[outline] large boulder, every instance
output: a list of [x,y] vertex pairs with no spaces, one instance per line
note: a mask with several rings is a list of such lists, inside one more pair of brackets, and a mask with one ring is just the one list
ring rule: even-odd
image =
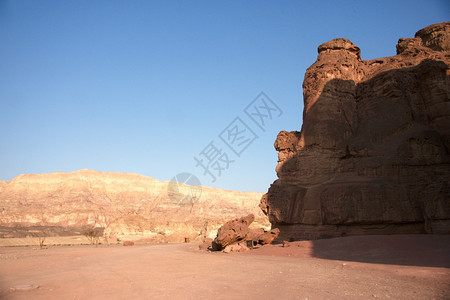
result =
[[275,148],[280,153],[276,169],[278,178],[262,198],[260,207],[269,217],[272,227],[281,228],[280,240],[305,239],[360,234],[430,233],[450,233],[450,112],[449,45],[450,21],[429,26],[419,31],[414,38],[399,39],[396,56],[362,61],[359,48],[347,39],[335,39],[319,46],[317,61],[307,69],[303,85],[304,105],[302,128],[300,132],[280,132],[275,142]]
[[235,244],[245,239],[249,231],[249,225],[253,222],[255,218],[253,214],[250,214],[246,216],[229,221],[219,228],[217,235],[212,244],[213,250],[223,250],[226,246],[230,245]]
[[226,253],[247,251],[255,245],[263,245],[272,243],[278,236],[280,231],[277,227],[269,231],[266,231],[262,228],[249,228],[255,217],[251,214],[245,217],[235,219],[228,222],[219,228],[217,236],[212,242],[210,247],[207,247],[207,243],[205,243],[198,248],[201,250],[209,249],[215,251],[222,251]]

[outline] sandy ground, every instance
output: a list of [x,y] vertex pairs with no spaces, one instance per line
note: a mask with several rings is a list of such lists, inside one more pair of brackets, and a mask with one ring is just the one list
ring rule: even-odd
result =
[[198,251],[198,244],[179,244],[120,246],[59,246],[41,250],[31,247],[0,247],[0,294],[3,299],[216,299],[439,299],[450,299],[450,236],[412,235],[397,236],[363,236],[314,241],[294,242],[288,247],[272,245],[244,253],[212,253]]
[[[76,236],[72,236],[50,237],[46,237],[44,241],[44,245],[78,245],[85,244],[89,245],[90,241],[84,236],[78,235]],[[0,238],[0,247],[23,246],[39,246],[39,237],[27,237],[25,238]],[[105,241],[102,238],[101,242]]]

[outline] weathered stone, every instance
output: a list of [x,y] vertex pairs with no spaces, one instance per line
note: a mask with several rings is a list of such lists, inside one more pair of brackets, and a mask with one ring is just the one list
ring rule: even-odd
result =
[[242,243],[239,243],[237,244],[228,245],[221,251],[225,253],[236,252],[245,252],[250,250],[247,246]]
[[134,242],[132,241],[123,241],[123,246],[134,246]]
[[286,241],[283,241],[282,243],[282,247],[290,247],[290,242]]
[[432,49],[436,51],[450,51],[450,22],[446,22],[444,23],[440,23],[428,26],[420,30],[416,33],[415,37],[421,39],[423,45]]
[[280,233],[280,229],[276,228],[264,233],[258,237],[258,244],[263,245],[272,243],[278,236]]
[[258,237],[263,234],[265,232],[263,228],[250,228],[245,238],[245,240],[248,240],[257,241]]
[[212,248],[217,251],[223,249],[229,245],[235,244],[245,239],[249,231],[249,225],[253,222],[255,218],[253,214],[250,214],[245,217],[240,218],[232,220],[226,223],[221,227],[219,229],[217,235],[212,244]]
[[361,59],[359,48],[346,39],[335,39],[319,46],[317,60],[306,72],[303,86],[304,104],[302,132],[280,132],[274,146],[279,153],[279,162],[276,168],[278,179],[271,186],[267,194],[262,197],[260,207],[268,215],[273,227],[281,228],[280,239],[307,239],[359,234],[428,233],[450,233],[450,113],[449,44],[450,21],[429,26],[419,31],[415,38],[399,39],[396,56],[365,61]]

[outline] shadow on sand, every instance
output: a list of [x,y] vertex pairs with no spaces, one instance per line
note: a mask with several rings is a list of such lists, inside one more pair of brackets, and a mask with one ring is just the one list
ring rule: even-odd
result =
[[432,267],[439,267],[450,268],[450,235],[427,235],[403,235],[357,236],[317,240],[313,242],[312,256],[319,258],[368,263],[400,265]]

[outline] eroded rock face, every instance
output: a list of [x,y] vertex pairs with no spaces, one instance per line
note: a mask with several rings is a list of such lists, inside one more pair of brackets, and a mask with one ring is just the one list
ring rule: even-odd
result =
[[218,230],[227,220],[252,213],[255,217],[255,222],[261,226],[269,226],[267,218],[258,208],[261,193],[228,191],[213,188],[203,187],[201,197],[196,202],[176,202],[167,195],[168,182],[162,182],[152,178],[135,174],[102,172],[87,170],[81,170],[73,173],[31,174],[19,176],[10,181],[0,181],[0,234],[10,227],[34,227],[56,228],[60,231],[71,228],[96,227],[105,228],[105,234],[123,239],[143,239],[150,242],[182,242],[186,236],[192,240],[201,240],[206,237],[214,238]]
[[335,39],[319,46],[317,61],[307,70],[303,84],[304,98],[303,124],[300,132],[280,132],[274,146],[279,153],[279,161],[276,169],[279,179],[272,184],[267,194],[262,197],[260,207],[268,214],[273,227],[281,228],[280,239],[304,239],[357,234],[430,233],[450,233],[450,107],[449,48],[450,22],[429,26],[417,32],[415,38],[399,39],[396,56],[365,61],[361,59],[359,48],[346,39]]

